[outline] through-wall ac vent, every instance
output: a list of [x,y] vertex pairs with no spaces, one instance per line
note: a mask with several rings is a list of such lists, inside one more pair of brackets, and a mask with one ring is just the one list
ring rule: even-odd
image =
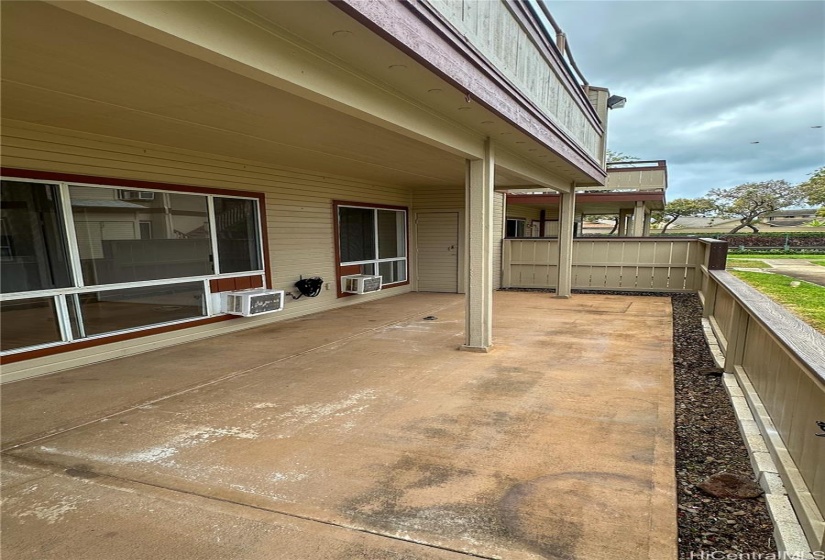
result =
[[363,275],[350,275],[341,277],[342,285],[342,293],[362,294],[380,291],[382,286],[381,276]]
[[125,190],[121,189],[118,194],[121,200],[132,200],[147,201],[151,201],[155,199],[155,193],[150,191]]
[[236,291],[222,294],[223,312],[230,314],[243,316],[247,317],[276,312],[282,310],[284,305],[284,291],[257,288],[253,289]]

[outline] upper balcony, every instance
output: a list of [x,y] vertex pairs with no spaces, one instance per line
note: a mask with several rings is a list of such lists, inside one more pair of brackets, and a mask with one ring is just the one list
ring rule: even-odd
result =
[[664,192],[667,188],[667,166],[665,160],[654,160],[650,161],[638,161],[607,163],[608,177],[605,187],[587,187],[588,191],[659,191]]
[[581,147],[597,161],[601,161],[600,144],[603,131],[582,89],[562,56],[565,45],[557,45],[548,37],[545,29],[538,21],[536,14],[530,10],[530,4],[523,2],[496,1],[480,2],[473,0],[430,0],[430,4],[476,48],[480,54],[492,63],[499,72]]
[[[416,2],[394,2],[382,0],[340,0],[336,5],[401,48],[466,95],[466,100],[489,110],[552,152],[562,161],[552,163],[561,173],[565,164],[574,166],[580,172],[575,181],[581,186],[605,184],[604,141],[606,113],[593,106],[600,103],[587,94],[591,88],[607,93],[607,89],[590,87],[573,61],[565,37],[543,5],[513,0],[423,0]],[[552,37],[542,18],[557,30],[557,37]]]

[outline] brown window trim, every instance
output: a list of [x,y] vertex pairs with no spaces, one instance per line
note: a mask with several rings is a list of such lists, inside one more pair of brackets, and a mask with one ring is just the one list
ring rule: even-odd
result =
[[172,325],[165,325],[133,332],[117,334],[89,340],[82,340],[64,343],[59,343],[54,346],[0,356],[0,364],[8,364],[88,348],[114,343],[127,340],[131,340],[157,334],[176,331],[203,325],[215,323],[240,318],[233,315],[219,315]]
[[350,201],[332,200],[332,208],[334,232],[334,241],[336,280],[336,292],[338,298],[349,297],[357,294],[344,293],[341,289],[341,278],[345,275],[358,273],[350,270],[346,270],[350,265],[342,265],[340,258],[340,248],[339,215],[338,210],[340,206],[358,207],[372,209],[378,209],[401,210],[405,211],[406,259],[407,268],[406,281],[394,283],[388,287],[392,288],[400,286],[409,285],[411,273],[410,268],[410,213],[408,207],[364,202]]
[[[58,182],[82,183],[97,185],[104,187],[119,187],[137,190],[160,190],[184,193],[235,196],[253,198],[258,201],[262,248],[264,257],[264,274],[267,286],[272,286],[271,261],[268,239],[268,230],[266,218],[266,194],[258,192],[174,184],[127,179],[32,170],[7,167],[0,167],[0,173],[3,177]],[[133,332],[112,335],[90,340],[82,340],[65,343],[59,343],[54,346],[0,356],[0,364],[7,364],[107,344],[224,321],[239,318],[233,315],[221,315],[199,319],[173,325],[165,325]],[[210,280],[210,288],[217,286],[239,285],[247,280],[243,278],[216,279]],[[250,285],[256,281],[250,279]]]

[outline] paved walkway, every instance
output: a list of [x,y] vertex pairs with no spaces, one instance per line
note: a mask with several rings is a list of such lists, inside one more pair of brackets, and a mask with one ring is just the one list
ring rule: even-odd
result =
[[566,301],[535,293],[496,293],[494,351],[488,354],[461,353],[464,302],[462,296],[411,294],[3,386],[2,557],[18,559],[210,559],[439,558],[664,559],[676,556],[671,309],[669,298],[580,295]]
[[820,266],[812,263],[806,260],[798,259],[759,259],[773,267],[773,272],[809,282],[825,287],[825,266]]

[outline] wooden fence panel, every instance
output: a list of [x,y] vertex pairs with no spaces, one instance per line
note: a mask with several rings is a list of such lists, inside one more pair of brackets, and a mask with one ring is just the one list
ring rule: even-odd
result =
[[[579,289],[631,291],[697,291],[702,278],[697,272],[701,265],[698,239],[619,238],[613,239],[595,239],[584,238],[575,240],[573,246],[572,279],[574,288]],[[527,238],[523,239],[505,239],[502,266],[503,287],[540,288],[555,288],[557,278],[558,240],[545,238]]]
[[760,427],[794,509],[811,547],[817,551],[825,545],[825,438],[817,437],[817,422],[825,421],[825,337],[756,290],[724,271],[709,271],[703,267],[705,298],[713,297],[710,319],[725,357],[725,371],[735,374],[746,395],[746,399]]

